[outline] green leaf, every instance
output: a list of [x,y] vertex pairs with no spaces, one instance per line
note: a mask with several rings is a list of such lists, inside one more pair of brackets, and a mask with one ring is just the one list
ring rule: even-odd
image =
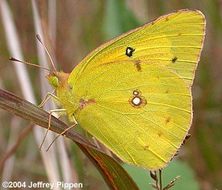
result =
[[[196,190],[200,189],[196,180],[195,179],[194,174],[191,168],[184,162],[178,160],[174,160],[170,162],[170,163],[167,167],[163,169],[162,173],[162,177],[163,185],[166,186],[169,182],[175,178],[175,177],[180,176],[180,178],[176,180],[175,184],[172,188],[172,190],[174,189],[185,190],[189,189]],[[151,179],[148,171],[142,168],[135,167],[130,165],[124,164],[123,168],[124,167],[132,177],[137,184],[140,190],[152,190],[151,183],[154,183]]]
[[104,31],[104,35],[105,39],[109,39],[114,37],[133,28],[134,28],[139,25],[139,23],[136,18],[133,14],[126,6],[126,4],[124,0],[107,0],[105,6],[104,25],[103,29]]

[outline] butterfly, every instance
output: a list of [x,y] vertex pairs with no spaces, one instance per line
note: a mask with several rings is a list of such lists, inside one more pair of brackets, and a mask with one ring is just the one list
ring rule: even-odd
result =
[[193,116],[192,103],[192,94],[191,89],[204,41],[206,24],[204,15],[198,10],[181,10],[167,15],[162,16],[151,22],[128,32],[102,45],[93,51],[87,56],[75,67],[71,73],[57,72],[58,71],[51,72],[48,76],[49,83],[55,88],[57,98],[61,105],[65,109],[70,120],[75,121],[84,129],[109,148],[114,153],[125,162],[151,170],[156,170],[165,167],[177,152],[186,136],[191,125]]

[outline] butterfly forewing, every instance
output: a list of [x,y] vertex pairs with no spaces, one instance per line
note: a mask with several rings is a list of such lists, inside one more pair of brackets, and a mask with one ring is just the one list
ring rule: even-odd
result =
[[[180,11],[163,16],[152,22],[120,36],[107,43],[106,43],[95,50],[84,59],[73,71],[70,78],[70,83],[79,83],[78,79],[84,79],[84,75],[91,71],[92,68],[102,64],[106,64],[110,62],[115,62],[123,60],[135,60],[144,61],[148,64],[152,64],[165,65],[167,69],[170,69],[178,74],[182,79],[183,77],[189,87],[191,85],[194,77],[194,72],[198,63],[201,50],[202,49],[205,32],[205,19],[203,14],[199,11],[180,10]],[[126,54],[128,48],[135,49],[131,54]]]

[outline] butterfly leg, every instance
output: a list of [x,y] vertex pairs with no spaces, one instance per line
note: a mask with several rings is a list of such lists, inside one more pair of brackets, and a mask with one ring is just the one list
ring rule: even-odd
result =
[[49,111],[48,123],[48,127],[46,132],[43,138],[42,142],[40,146],[40,151],[42,147],[44,142],[45,142],[45,140],[51,125],[51,118],[53,113],[62,113],[67,111],[64,109],[54,109]]
[[38,107],[42,108],[51,98],[57,101],[59,101],[58,97],[55,95],[54,94],[55,91],[51,92],[48,92],[47,94],[42,101],[38,106]]
[[49,150],[52,145],[58,138],[59,137],[62,135],[63,135],[69,130],[72,128],[74,128],[77,124],[78,123],[74,123],[74,124],[67,128],[62,132],[55,137],[46,150],[47,152]]
[[[76,126],[77,124],[77,122],[74,117],[72,119],[74,123],[74,124],[67,128],[55,137],[46,150],[47,152],[49,150],[52,145],[56,140],[59,136],[63,135],[70,129]],[[60,110],[60,112],[65,111],[67,111],[65,109],[56,109],[59,111]],[[47,132],[49,130],[50,124],[49,122],[49,126]],[[53,111],[52,109],[51,111]],[[51,116],[50,117],[51,119]]]

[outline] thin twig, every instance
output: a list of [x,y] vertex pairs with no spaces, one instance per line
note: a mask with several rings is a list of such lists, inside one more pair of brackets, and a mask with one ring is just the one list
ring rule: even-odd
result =
[[159,190],[159,181],[157,175],[157,171],[155,171],[156,179],[156,181],[155,179],[157,189]]

